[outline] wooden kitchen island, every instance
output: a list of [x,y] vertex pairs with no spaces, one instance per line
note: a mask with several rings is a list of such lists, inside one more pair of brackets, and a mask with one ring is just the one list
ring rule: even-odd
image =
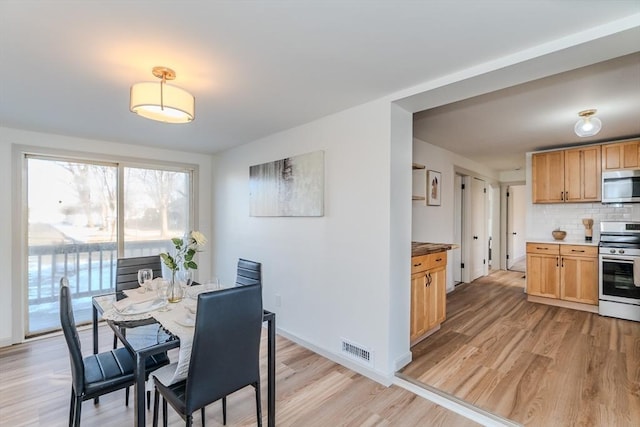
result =
[[458,246],[451,244],[412,242],[411,287],[410,344],[413,345],[437,331],[446,317],[446,279],[447,251]]

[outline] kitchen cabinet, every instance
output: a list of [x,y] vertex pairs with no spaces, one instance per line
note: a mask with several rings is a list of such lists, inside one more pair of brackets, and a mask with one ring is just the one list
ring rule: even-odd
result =
[[596,305],[598,304],[598,272],[599,264],[597,247],[591,246],[569,245],[560,245],[560,251],[561,261],[560,268],[561,274],[560,281],[561,285],[560,290],[560,299],[575,302]]
[[429,331],[440,325],[446,319],[446,273],[447,253],[443,251],[419,256],[412,257],[410,335],[410,343],[414,344],[427,335]]
[[527,243],[527,295],[583,304],[598,305],[598,246],[543,243]]
[[564,200],[564,151],[553,151],[555,152],[536,153],[532,155],[532,185],[533,203],[562,203]]
[[640,169],[640,140],[633,140],[624,142],[602,145],[602,171],[609,171],[631,169],[633,170]]
[[533,153],[532,158],[532,185],[533,203],[591,202],[601,200],[601,148],[599,145],[540,153]]

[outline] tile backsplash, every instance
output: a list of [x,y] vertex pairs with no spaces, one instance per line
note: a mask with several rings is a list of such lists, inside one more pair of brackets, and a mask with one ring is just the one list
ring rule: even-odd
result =
[[582,219],[588,218],[593,219],[593,241],[599,240],[600,221],[640,221],[640,204],[614,204],[588,203],[566,203],[562,204],[531,204],[528,211],[527,226],[527,238],[551,238],[551,233],[554,229],[558,228],[567,232],[566,240],[584,240],[585,230]]

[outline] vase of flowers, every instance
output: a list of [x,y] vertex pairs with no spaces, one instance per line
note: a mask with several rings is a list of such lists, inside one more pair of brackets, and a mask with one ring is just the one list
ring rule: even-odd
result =
[[[171,279],[167,291],[167,298],[170,303],[178,302],[183,299],[184,291],[180,284],[179,276],[188,277],[189,270],[199,268],[194,259],[197,252],[201,251],[201,247],[206,244],[207,240],[205,236],[199,231],[191,231],[182,238],[172,238],[171,240],[175,248],[172,255],[170,252],[160,254],[161,258],[166,266],[171,270]],[[185,274],[177,274],[180,272],[185,272]]]

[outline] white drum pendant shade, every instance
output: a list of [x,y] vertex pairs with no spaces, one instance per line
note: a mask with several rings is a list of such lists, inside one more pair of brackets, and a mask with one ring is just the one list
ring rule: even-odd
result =
[[193,96],[188,92],[180,88],[161,82],[143,82],[132,85],[130,95],[130,110],[139,115],[154,120],[170,123],[188,123],[194,119],[195,107],[195,101]]

